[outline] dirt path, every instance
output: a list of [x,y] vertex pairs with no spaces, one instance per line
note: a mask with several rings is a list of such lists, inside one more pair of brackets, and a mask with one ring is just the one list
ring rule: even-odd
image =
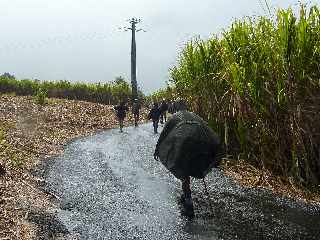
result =
[[0,239],[37,239],[37,234],[39,227],[27,220],[34,214],[45,214],[49,215],[55,210],[55,205],[50,196],[37,187],[43,184],[42,178],[34,178],[30,173],[40,161],[62,153],[63,146],[71,140],[83,136],[87,136],[92,134],[99,130],[113,128],[117,126],[115,115],[111,106],[80,101],[74,101],[58,99],[48,99],[47,103],[43,106],[37,105],[33,97],[20,97],[16,96],[0,95]]
[[[47,184],[47,189],[59,197],[58,207],[50,218],[40,216],[31,218],[42,226],[42,235],[43,239],[62,237],[69,239],[216,239],[317,239],[320,235],[320,206],[297,202],[276,196],[266,191],[242,188],[232,180],[218,170],[213,171],[208,178],[211,203],[214,208],[213,215],[209,210],[208,202],[203,194],[203,187],[200,181],[193,181],[193,196],[195,201],[196,217],[192,222],[181,216],[179,205],[177,200],[180,194],[180,184],[164,168],[160,163],[153,160],[153,151],[158,135],[154,135],[150,123],[136,128],[128,127],[122,135],[118,130],[110,130],[102,132],[90,137],[78,139],[69,144],[65,149],[64,154],[54,159],[38,173],[45,177]],[[48,220],[52,225],[43,224]]]

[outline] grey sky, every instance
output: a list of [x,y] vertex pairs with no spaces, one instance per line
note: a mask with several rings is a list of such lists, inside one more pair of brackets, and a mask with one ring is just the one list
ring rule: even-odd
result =
[[[64,79],[72,81],[101,82],[113,80],[117,76],[122,75],[130,82],[130,42],[131,36],[129,32],[122,32],[117,28],[128,24],[125,20],[133,16],[142,18],[143,22],[139,25],[148,31],[146,33],[138,32],[137,37],[137,78],[139,86],[147,93],[164,86],[168,76],[168,69],[175,63],[178,52],[186,41],[197,35],[206,38],[213,33],[219,33],[223,28],[227,28],[234,18],[239,18],[250,15],[261,15],[266,13],[261,4],[265,0],[136,0],[4,0],[0,0],[0,73],[7,72],[13,73],[19,78],[35,78],[43,80],[55,80]],[[298,2],[297,0],[270,1],[273,7],[287,7]],[[312,3],[320,4],[320,0],[313,0]]]

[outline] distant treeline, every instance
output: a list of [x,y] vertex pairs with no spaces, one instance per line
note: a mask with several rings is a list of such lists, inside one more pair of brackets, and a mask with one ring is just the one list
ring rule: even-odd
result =
[[[44,81],[24,79],[25,80],[18,80],[13,76],[7,73],[0,76],[0,93],[14,93],[21,96],[32,95],[36,95],[40,91],[46,93],[47,97],[52,98],[59,98],[73,100],[79,100],[107,104],[116,104],[120,101],[130,101],[131,97],[131,86],[121,77],[117,77],[115,81],[101,84],[102,83],[79,83],[81,82],[73,83],[65,80],[55,81]],[[143,95],[140,91],[140,98],[143,98]]]
[[163,99],[175,101],[178,96],[177,91],[176,93],[176,88],[173,86],[169,86],[169,84],[166,88],[160,89],[147,96],[146,95],[146,100],[148,103],[159,102]]
[[269,17],[247,18],[241,21],[237,20],[219,37],[213,37],[208,40],[195,39],[189,42],[180,53],[177,64],[171,69],[171,87],[153,94],[154,98],[172,95],[172,88],[181,97],[188,101],[192,109],[208,121],[210,125],[219,134],[228,154],[237,159],[243,159],[260,168],[265,169],[285,179],[292,179],[306,185],[320,186],[320,30],[320,10],[316,7],[308,8],[302,4],[300,11],[300,16],[296,17],[291,9],[278,11],[275,19]]

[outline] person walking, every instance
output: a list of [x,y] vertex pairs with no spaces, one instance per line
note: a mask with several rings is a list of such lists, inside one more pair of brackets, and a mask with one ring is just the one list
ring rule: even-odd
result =
[[129,111],[128,107],[126,106],[124,101],[121,101],[119,105],[115,106],[114,108],[116,112],[116,115],[118,119],[120,128],[120,132],[123,132],[123,126],[124,120],[126,116],[126,112]]
[[160,123],[163,124],[164,124],[164,121],[165,123],[167,119],[166,115],[168,110],[168,105],[165,99],[163,99],[160,106],[160,113],[161,111],[160,119]]
[[178,107],[179,103],[177,103],[181,100],[179,99],[175,99],[172,104],[172,108],[173,114],[177,113],[178,111]]
[[138,99],[134,99],[134,101],[132,107],[132,111],[134,118],[134,122],[136,128],[138,126],[139,116],[140,111],[141,107],[141,106],[138,101]]
[[194,113],[187,111],[187,103],[183,100],[175,101],[178,112],[171,117],[165,125],[161,133],[156,146],[154,154],[155,160],[160,160],[163,165],[178,179],[181,181],[182,194],[180,201],[184,207],[184,214],[189,217],[194,217],[194,209],[190,185],[191,181],[191,177],[202,179],[206,176],[211,169],[219,165],[220,141],[216,134],[212,131],[204,120]]
[[173,114],[174,114],[174,112],[172,100],[169,100],[168,105],[168,113]]
[[152,119],[153,123],[154,132],[155,134],[158,133],[157,128],[158,130],[158,125],[161,112],[159,108],[158,103],[154,103],[153,106],[148,115],[148,118],[149,120]]

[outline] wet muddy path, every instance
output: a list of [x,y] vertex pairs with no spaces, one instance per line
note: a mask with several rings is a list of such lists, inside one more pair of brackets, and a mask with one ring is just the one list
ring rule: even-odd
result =
[[196,218],[192,220],[185,219],[181,214],[178,199],[181,193],[179,181],[175,180],[161,164],[153,159],[153,152],[158,136],[153,134],[151,124],[146,124],[136,128],[130,127],[125,129],[121,135],[117,129],[102,132],[90,137],[76,140],[66,146],[64,154],[52,160],[51,164],[47,166],[45,177],[49,187],[60,199],[60,208],[55,217],[65,228],[69,239],[146,239],[150,240],[175,239],[320,239],[320,210],[319,206],[300,203],[275,196],[265,191],[245,189],[237,185],[234,181],[223,175],[221,171],[215,169],[207,178],[213,211],[212,215],[201,181],[196,180],[192,182]]

